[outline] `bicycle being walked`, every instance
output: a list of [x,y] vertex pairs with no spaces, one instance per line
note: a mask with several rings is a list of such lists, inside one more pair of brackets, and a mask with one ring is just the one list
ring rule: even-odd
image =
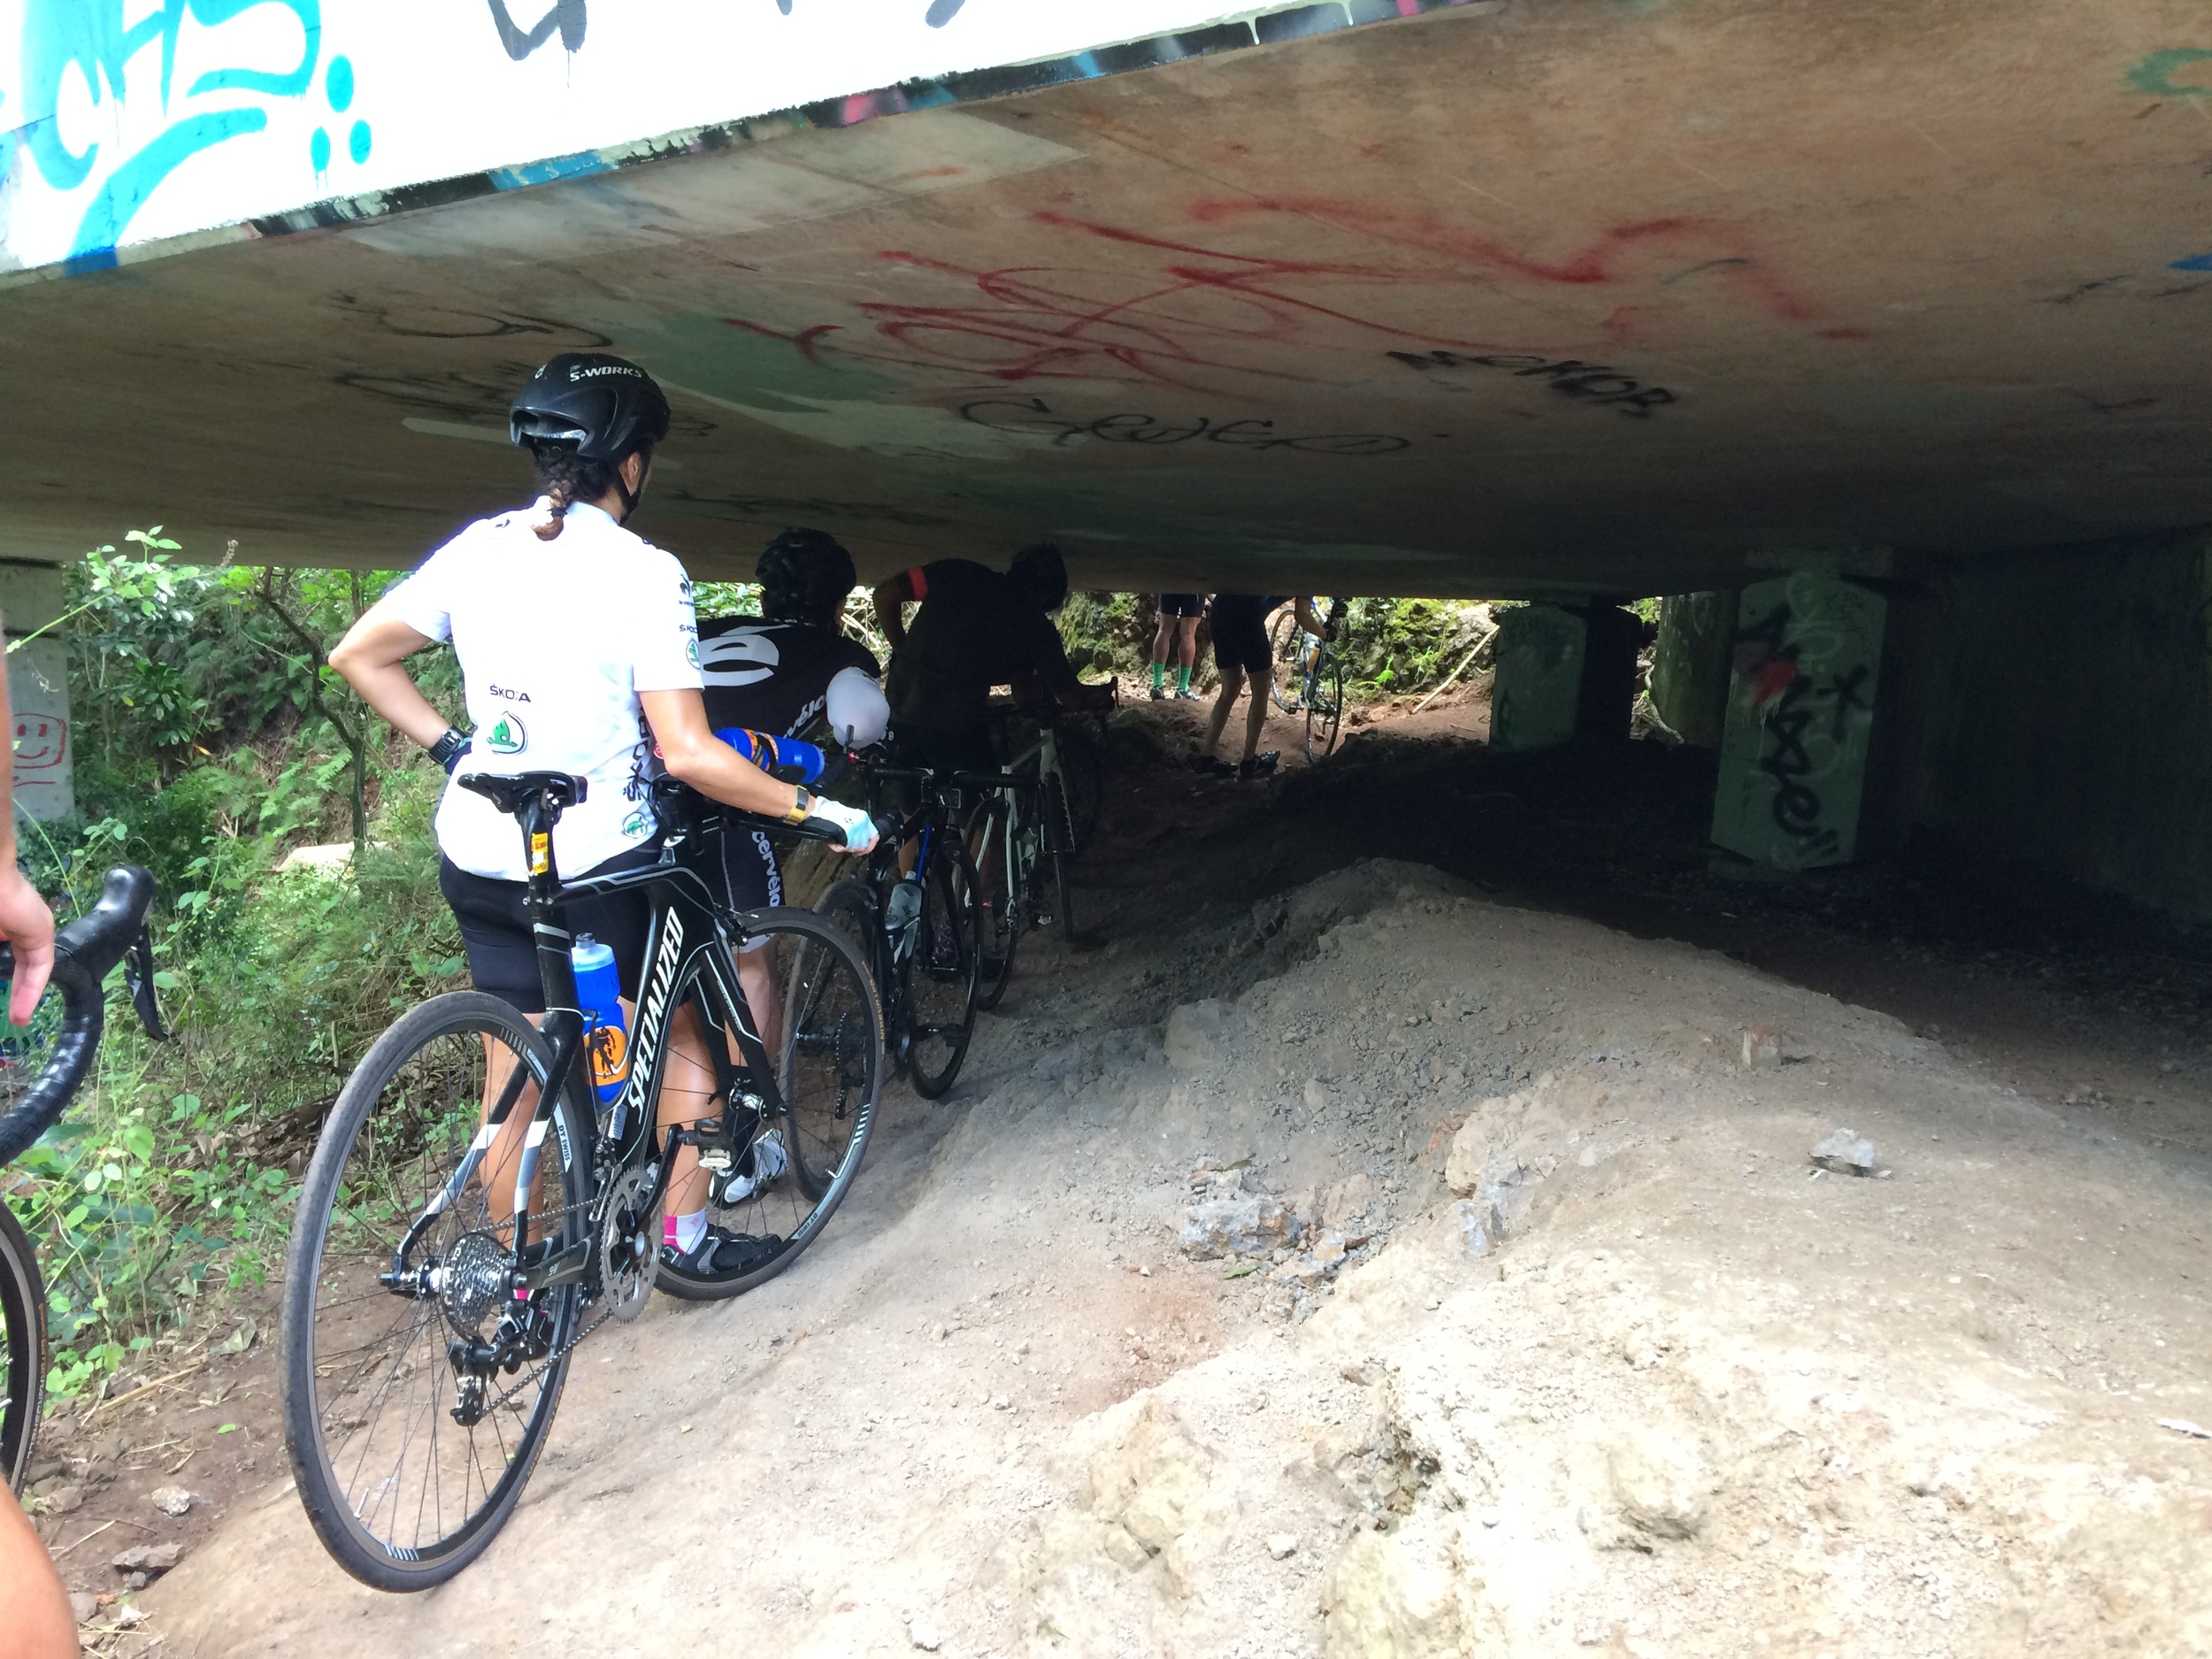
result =
[[1270,627],[1275,702],[1285,713],[1304,718],[1305,752],[1310,762],[1317,762],[1332,753],[1340,735],[1346,709],[1344,633],[1348,606],[1346,598],[1333,598],[1318,631],[1311,629],[1294,609],[1279,611]]

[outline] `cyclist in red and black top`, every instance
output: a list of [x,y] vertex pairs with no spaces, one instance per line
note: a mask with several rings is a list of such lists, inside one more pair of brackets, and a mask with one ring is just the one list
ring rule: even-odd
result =
[[[1056,547],[1043,543],[1020,550],[1002,575],[971,560],[946,559],[903,571],[878,586],[873,595],[878,618],[895,650],[887,680],[895,750],[902,764],[940,770],[993,771],[997,764],[990,737],[988,698],[994,686],[1026,681],[1072,710],[1102,710],[1112,707],[1113,687],[1082,685],[1051,620],[1068,594],[1065,569]],[[910,627],[903,619],[907,602],[921,606]]]

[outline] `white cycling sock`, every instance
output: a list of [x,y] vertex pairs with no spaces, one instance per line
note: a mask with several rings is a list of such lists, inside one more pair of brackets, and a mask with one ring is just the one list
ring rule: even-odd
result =
[[696,1249],[703,1237],[708,1225],[706,1210],[703,1207],[696,1211],[670,1217],[673,1233],[673,1244],[680,1254],[687,1255]]

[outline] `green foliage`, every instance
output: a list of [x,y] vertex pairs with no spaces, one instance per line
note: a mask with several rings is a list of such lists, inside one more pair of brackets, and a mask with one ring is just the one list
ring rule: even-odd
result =
[[1343,641],[1348,680],[1355,695],[1373,697],[1427,690],[1448,677],[1486,634],[1475,604],[1465,602],[1417,598],[1405,599],[1352,599]]
[[1148,662],[1154,623],[1148,611],[1141,615],[1138,595],[1099,591],[1072,591],[1059,615],[1058,625],[1071,660],[1078,671],[1099,674],[1137,674]]
[[[457,983],[463,966],[457,931],[438,892],[430,819],[443,777],[411,744],[397,743],[329,676],[326,645],[396,576],[177,565],[158,529],[128,536],[137,553],[100,548],[68,573],[71,605],[62,622],[81,741],[76,775],[82,819],[72,826],[24,826],[25,864],[65,917],[94,897],[105,868],[119,861],[147,864],[162,886],[154,924],[163,996],[176,1041],[155,1046],[140,1033],[117,979],[96,1070],[65,1121],[9,1173],[8,1201],[39,1240],[53,1296],[53,1389],[65,1394],[95,1386],[164,1325],[186,1321],[237,1286],[262,1283],[280,1254],[297,1177],[324,1112],[359,1055],[401,1007]],[[289,849],[343,832],[357,792],[368,814],[357,873],[275,872]],[[418,678],[436,698],[458,706],[450,653],[417,658]]]

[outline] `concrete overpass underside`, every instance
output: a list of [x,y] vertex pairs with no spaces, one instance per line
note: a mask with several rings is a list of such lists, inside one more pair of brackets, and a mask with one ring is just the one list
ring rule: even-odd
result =
[[[411,563],[455,524],[516,495],[503,410],[528,368],[555,349],[601,346],[637,356],[672,387],[679,411],[645,527],[712,577],[742,575],[763,537],[792,522],[834,530],[869,571],[1056,537],[1082,585],[1575,596],[1740,587],[1749,572],[1809,562],[1888,570],[1901,554],[1985,557],[2212,521],[2212,20],[2178,0],[1874,0],[1847,6],[1765,0],[1488,0],[1364,26],[1334,4],[1182,38],[1185,58],[1114,74],[1090,71],[1174,56],[1154,43],[1023,92],[1019,73],[700,135],[687,153],[629,165],[576,157],[521,175],[580,174],[519,188],[428,190],[260,219],[251,235],[104,269],[21,273],[0,296],[8,368],[0,510],[12,557],[60,557],[130,523],[165,521],[195,555],[381,567]],[[918,100],[940,106],[827,125]]]

